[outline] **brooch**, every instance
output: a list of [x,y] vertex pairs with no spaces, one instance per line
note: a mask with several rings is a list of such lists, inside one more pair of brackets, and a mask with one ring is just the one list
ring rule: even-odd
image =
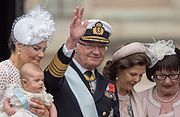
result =
[[111,83],[110,82],[107,86],[105,93],[104,91],[105,96],[109,98],[114,100],[115,102],[116,98],[116,97],[114,93],[115,93],[115,85]]

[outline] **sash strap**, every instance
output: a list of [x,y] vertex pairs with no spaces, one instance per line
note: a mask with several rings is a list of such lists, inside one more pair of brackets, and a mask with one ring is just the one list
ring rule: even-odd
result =
[[25,111],[31,115],[33,116],[31,117],[38,117],[38,116],[34,114],[29,111],[29,104],[27,99],[26,96],[24,96],[16,87],[13,91],[14,94],[17,98],[22,104],[23,107]]
[[88,89],[79,76],[75,70],[70,66],[69,65],[65,73],[66,81],[67,79],[68,83],[76,98],[80,107],[81,111],[83,115],[83,117],[98,117],[98,116],[94,100],[91,94]]

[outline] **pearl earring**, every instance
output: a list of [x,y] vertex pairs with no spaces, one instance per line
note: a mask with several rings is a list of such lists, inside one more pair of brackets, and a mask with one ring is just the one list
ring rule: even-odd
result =
[[20,55],[20,51],[19,50],[17,54]]
[[118,80],[118,77],[116,77],[116,80]]

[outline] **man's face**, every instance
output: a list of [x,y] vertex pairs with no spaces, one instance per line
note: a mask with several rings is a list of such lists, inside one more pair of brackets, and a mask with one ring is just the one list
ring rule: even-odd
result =
[[79,41],[79,42],[76,49],[74,58],[75,58],[80,65],[85,68],[91,70],[99,66],[102,62],[104,58],[107,47],[108,46],[104,43],[92,42],[83,41]]

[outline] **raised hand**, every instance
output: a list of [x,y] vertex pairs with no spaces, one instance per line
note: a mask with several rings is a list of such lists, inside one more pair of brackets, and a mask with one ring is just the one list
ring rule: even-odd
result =
[[83,36],[87,28],[88,23],[87,19],[86,22],[85,20],[83,24],[80,22],[82,22],[82,18],[84,10],[84,8],[75,7],[77,8],[75,10],[74,8],[73,14],[73,18],[72,22],[70,26],[70,37],[68,39],[66,43],[67,48],[70,49],[74,49],[76,47],[77,43],[79,40],[81,36]]

